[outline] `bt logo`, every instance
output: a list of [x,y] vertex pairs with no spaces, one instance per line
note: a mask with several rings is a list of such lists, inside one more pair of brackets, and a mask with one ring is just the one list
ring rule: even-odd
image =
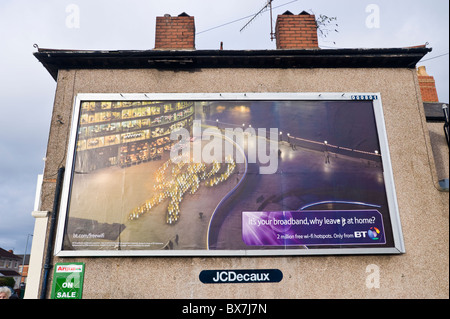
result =
[[368,232],[366,231],[355,231],[354,234],[355,238],[366,238],[366,236]]
[[372,227],[367,231],[355,231],[354,234],[355,238],[366,238],[366,236],[373,240],[378,240],[380,237],[381,232],[378,228],[374,227]]
[[380,236],[380,232],[381,233],[379,229],[375,227],[371,227],[368,232],[368,236],[373,240],[378,240]]

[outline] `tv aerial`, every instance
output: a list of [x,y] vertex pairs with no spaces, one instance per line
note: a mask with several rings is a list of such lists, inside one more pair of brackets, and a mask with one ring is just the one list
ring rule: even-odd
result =
[[265,6],[261,9],[260,9],[258,13],[257,13],[241,28],[240,32],[241,32],[247,28],[256,18],[268,10],[270,10],[270,19],[271,31],[270,35],[272,42],[275,38],[275,34],[273,30],[273,9],[272,4],[273,0],[267,0],[267,2]]

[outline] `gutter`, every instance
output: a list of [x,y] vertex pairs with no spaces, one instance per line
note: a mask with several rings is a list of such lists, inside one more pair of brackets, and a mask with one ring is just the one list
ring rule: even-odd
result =
[[63,50],[38,48],[38,51],[33,53],[56,81],[59,69],[161,69],[188,70],[206,68],[413,68],[432,49],[424,47],[414,48],[385,48],[363,49],[308,49],[286,50],[140,50],[113,50],[109,51],[81,50]]
[[48,284],[48,279],[50,271],[53,266],[51,263],[52,254],[54,243],[54,239],[55,229],[57,217],[57,213],[59,209],[62,187],[63,179],[65,168],[61,167],[58,171],[55,195],[53,203],[53,209],[50,223],[50,227],[48,235],[46,255],[44,267],[44,275],[40,295],[40,299],[46,299]]

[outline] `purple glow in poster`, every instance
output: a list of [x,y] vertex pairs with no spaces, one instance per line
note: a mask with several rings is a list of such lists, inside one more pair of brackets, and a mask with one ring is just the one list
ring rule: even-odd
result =
[[319,245],[358,245],[385,244],[384,228],[381,214],[376,210],[346,210],[342,211],[326,211],[278,212],[242,212],[243,233],[242,238],[246,245],[253,246],[289,246],[310,245],[314,246]]

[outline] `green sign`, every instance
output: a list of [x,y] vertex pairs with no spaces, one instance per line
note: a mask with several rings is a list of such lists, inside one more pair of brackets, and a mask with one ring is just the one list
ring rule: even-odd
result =
[[84,270],[85,266],[84,263],[57,263],[55,266],[54,273],[52,289],[51,298],[54,299],[82,299],[82,293],[84,277]]

